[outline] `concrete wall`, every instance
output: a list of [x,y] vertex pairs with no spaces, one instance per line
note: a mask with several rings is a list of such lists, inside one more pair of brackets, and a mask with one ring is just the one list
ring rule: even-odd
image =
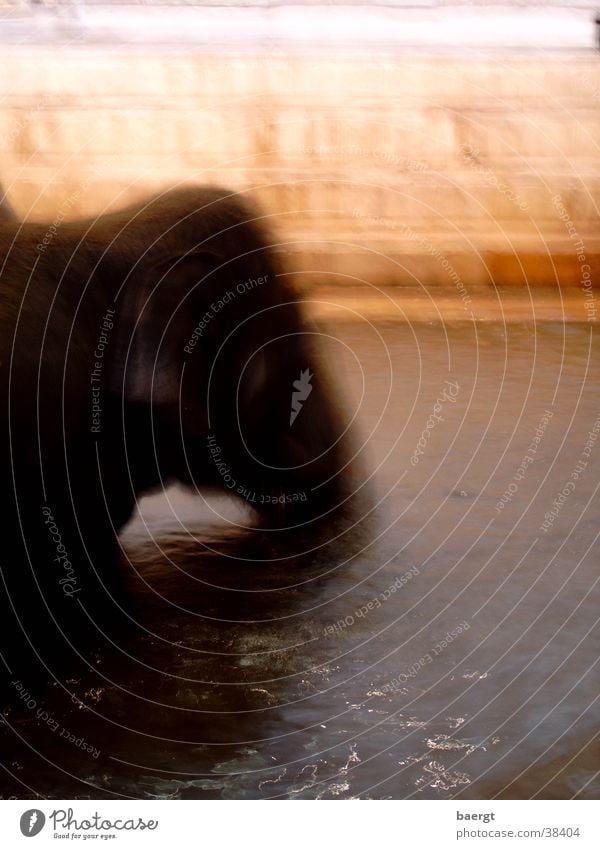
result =
[[600,59],[594,51],[495,52],[490,55],[417,52],[371,54],[367,51],[263,56],[142,47],[137,48],[4,46],[0,94],[0,174],[19,215],[35,218],[95,215],[160,188],[187,181],[225,184],[235,190],[250,190],[271,215],[296,267],[344,285],[361,278],[377,283],[422,281],[453,287],[495,283],[554,283],[580,285],[584,264],[596,271],[600,242]]

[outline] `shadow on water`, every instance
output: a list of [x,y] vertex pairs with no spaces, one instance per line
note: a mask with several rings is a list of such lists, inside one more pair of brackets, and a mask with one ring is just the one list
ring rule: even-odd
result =
[[181,798],[527,798],[597,798],[598,556],[600,446],[591,435],[599,419],[596,344],[586,326],[465,325],[403,325],[389,322],[374,329],[351,324],[335,328],[347,346],[348,392],[360,402],[360,427],[370,454],[377,500],[376,519],[349,536],[304,553],[275,550],[266,535],[234,529],[242,513],[223,498],[201,502],[176,490],[144,500],[123,539],[136,623],[118,645],[97,651],[88,670],[69,679],[39,684],[7,708],[2,729],[2,796]]
[[[321,638],[310,611],[321,604],[326,585],[342,570],[352,573],[352,561],[364,542],[364,528],[355,528],[335,550],[340,563],[333,563],[323,544],[303,555],[293,546],[275,548],[267,535],[205,528],[195,534],[168,531],[153,541],[133,536],[125,551],[130,566],[129,589],[136,605],[129,612],[132,623],[120,644],[97,649],[87,673],[17,692],[15,704],[5,712],[3,750],[15,780],[8,795],[24,795],[42,785],[52,789],[43,793],[54,797],[91,796],[221,796],[221,790],[250,797],[272,770],[273,755],[259,755],[259,747],[275,745],[280,736],[278,708],[303,701],[312,690],[302,691],[311,676],[323,681],[328,669],[304,669],[322,662],[311,645]],[[188,497],[174,490],[165,498],[147,499],[147,505],[161,514]],[[242,776],[227,778],[227,773],[246,757],[250,758]],[[134,752],[142,759],[139,764],[131,759]],[[172,765],[178,763],[175,780]]]

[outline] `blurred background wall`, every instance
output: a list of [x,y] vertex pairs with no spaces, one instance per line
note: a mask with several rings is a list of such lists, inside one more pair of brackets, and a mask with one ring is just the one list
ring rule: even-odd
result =
[[465,301],[469,287],[492,283],[585,286],[584,265],[597,272],[600,234],[600,62],[592,4],[443,4],[416,0],[411,4],[388,2],[377,6],[253,3],[188,5],[52,4],[7,3],[0,8],[0,177],[19,216],[33,219],[95,215],[137,199],[149,191],[189,181],[221,184],[235,190],[250,190],[270,214],[295,268],[304,270],[307,285],[319,278],[343,287],[357,282],[414,284],[420,280],[449,288]]

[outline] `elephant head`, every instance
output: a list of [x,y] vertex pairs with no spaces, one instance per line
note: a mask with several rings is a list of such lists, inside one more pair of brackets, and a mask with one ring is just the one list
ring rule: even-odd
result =
[[[23,225],[8,255],[3,279],[13,300],[23,296],[16,335],[18,379],[36,385],[34,418],[42,410],[45,420],[41,437],[48,463],[63,452],[75,475],[82,464],[92,465],[98,447],[105,498],[116,530],[125,523],[139,494],[175,479],[194,487],[217,486],[241,499],[276,528],[315,521],[335,512],[350,494],[351,449],[347,423],[319,349],[318,331],[306,318],[262,213],[248,201],[219,188],[189,188],[173,190],[121,211],[84,222],[61,222],[59,226]],[[90,419],[90,384],[95,392],[97,419]]]

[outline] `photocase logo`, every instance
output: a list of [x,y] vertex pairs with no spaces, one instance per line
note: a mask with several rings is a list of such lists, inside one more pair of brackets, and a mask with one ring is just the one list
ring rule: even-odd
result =
[[30,809],[23,813],[20,820],[20,825],[21,831],[24,836],[31,837],[35,836],[41,832],[45,824],[45,815],[40,809]]
[[300,372],[300,378],[292,383],[295,390],[292,394],[290,421],[290,426],[292,425],[303,406],[303,402],[306,401],[312,390],[312,386],[310,381],[313,376],[308,368]]

